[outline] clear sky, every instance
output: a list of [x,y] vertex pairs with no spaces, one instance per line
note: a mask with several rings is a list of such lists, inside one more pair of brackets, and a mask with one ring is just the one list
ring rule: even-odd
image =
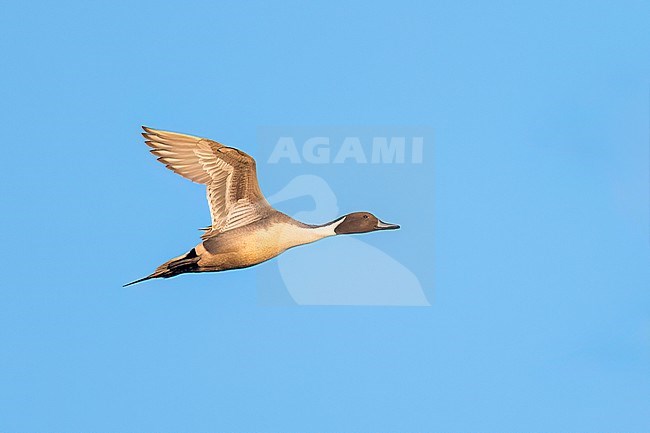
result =
[[[0,120],[2,128],[0,331],[0,432],[372,432],[650,432],[649,100],[650,90],[650,5],[647,1],[517,2],[301,2],[13,2],[4,2],[0,16]],[[431,307],[303,306],[260,302],[260,294],[279,269],[277,259],[252,270],[185,276],[124,288],[120,285],[148,273],[158,264],[191,248],[208,219],[203,189],[174,175],[152,159],[138,134],[141,124],[211,137],[243,149],[259,159],[262,191],[275,194],[298,170],[263,163],[265,152],[258,144],[260,127],[337,125],[420,126],[432,129],[435,143],[425,149],[423,164],[405,171],[388,165],[369,170],[351,163],[319,171],[339,199],[338,211],[368,210],[403,227],[400,231],[353,237],[392,256],[417,276]],[[339,247],[339,263],[367,260]],[[294,211],[311,203],[306,199],[284,204]],[[337,278],[337,260],[328,260],[331,278]],[[322,243],[335,249],[337,238]]]

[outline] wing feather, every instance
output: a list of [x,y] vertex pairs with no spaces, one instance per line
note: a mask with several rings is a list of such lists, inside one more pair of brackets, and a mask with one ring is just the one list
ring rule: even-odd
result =
[[237,149],[225,146],[215,141],[183,134],[143,127],[145,142],[159,161],[172,171],[192,181],[206,185],[206,192],[213,224],[202,237],[207,238],[226,231],[241,227],[264,218],[272,209],[264,197],[259,187],[254,159],[244,152]]

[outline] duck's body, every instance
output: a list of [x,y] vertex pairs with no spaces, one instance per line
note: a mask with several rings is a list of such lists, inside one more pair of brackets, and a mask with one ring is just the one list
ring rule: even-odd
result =
[[160,161],[173,171],[193,181],[206,184],[208,200],[213,222],[203,236],[203,241],[188,252],[161,265],[150,275],[127,285],[154,278],[167,278],[184,273],[213,272],[250,267],[275,257],[290,248],[339,234],[362,233],[377,230],[400,228],[399,226],[382,222],[369,213],[359,212],[347,215],[324,225],[309,225],[296,220],[272,208],[262,194],[258,186],[254,159],[243,152],[206,139],[143,127],[146,141]]
[[293,247],[313,242],[335,234],[333,226],[309,226],[293,219],[284,214],[279,212],[267,218],[245,226],[211,237],[195,247],[196,252],[200,256],[199,265],[204,268],[216,271],[253,266],[270,259]]

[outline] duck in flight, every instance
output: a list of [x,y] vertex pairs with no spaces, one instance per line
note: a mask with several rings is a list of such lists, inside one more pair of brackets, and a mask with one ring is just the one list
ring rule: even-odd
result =
[[145,142],[159,161],[172,171],[192,181],[206,185],[212,223],[202,236],[202,241],[187,253],[172,259],[159,266],[152,274],[125,285],[130,285],[154,278],[167,278],[186,273],[213,272],[250,267],[275,257],[290,248],[310,243],[334,235],[365,233],[380,230],[398,229],[399,225],[383,222],[369,212],[354,212],[322,225],[313,225],[300,222],[271,207],[260,190],[257,178],[255,160],[244,152],[208,139],[177,133],[157,130],[143,126]]

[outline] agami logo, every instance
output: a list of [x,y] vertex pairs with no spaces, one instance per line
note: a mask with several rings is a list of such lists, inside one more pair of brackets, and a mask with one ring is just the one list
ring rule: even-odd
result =
[[382,212],[392,217],[398,225],[406,213],[415,211],[426,218],[418,218],[388,239],[353,236],[314,244],[308,249],[291,249],[272,262],[258,269],[258,300],[263,305],[429,306],[433,295],[432,264],[423,265],[422,254],[431,256],[433,215],[429,207],[433,203],[420,198],[433,195],[433,131],[426,127],[278,126],[258,128],[259,162],[268,166],[263,169],[269,179],[278,180],[270,189],[268,199],[271,204],[295,219],[311,224],[321,224],[335,219],[338,215],[358,208],[363,202],[373,202],[371,210],[383,207]]
[[348,162],[360,164],[402,164],[406,163],[421,164],[423,157],[424,137],[420,136],[408,137],[404,136],[378,136],[367,138],[356,136],[346,136],[340,141],[336,141],[326,136],[314,136],[298,142],[292,135],[279,137],[267,162],[273,165],[284,161],[294,164],[308,163],[313,164],[342,164]]

